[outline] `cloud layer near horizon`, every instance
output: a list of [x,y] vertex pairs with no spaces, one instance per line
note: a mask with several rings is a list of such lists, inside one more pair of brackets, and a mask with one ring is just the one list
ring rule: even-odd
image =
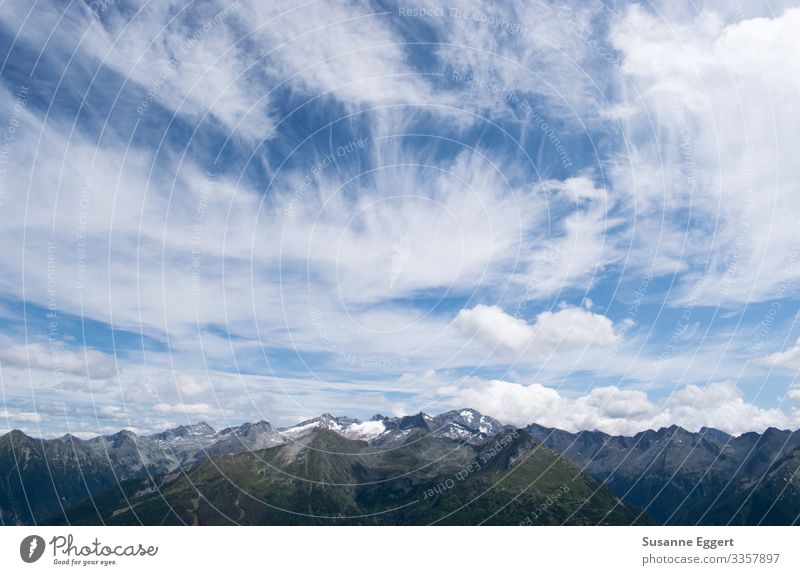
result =
[[572,431],[597,430],[614,435],[632,435],[640,431],[677,425],[695,433],[703,427],[715,428],[736,435],[749,431],[763,432],[766,428],[794,429],[800,426],[800,397],[795,389],[787,397],[792,412],[788,415],[778,408],[765,409],[745,400],[740,389],[729,383],[711,383],[702,387],[693,385],[677,388],[665,399],[658,402],[651,400],[644,391],[613,386],[595,388],[582,395],[567,395],[553,388],[535,384],[526,385],[498,380],[474,383],[457,388],[442,388],[443,393],[452,395],[464,405],[469,405],[502,421],[521,426],[531,423]]

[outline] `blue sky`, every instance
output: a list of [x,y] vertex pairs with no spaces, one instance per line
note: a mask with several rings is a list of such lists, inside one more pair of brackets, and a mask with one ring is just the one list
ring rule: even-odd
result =
[[796,160],[800,12],[796,2],[602,3],[461,2],[456,4],[373,2],[8,2],[0,6],[0,247],[0,427],[45,435],[106,433],[124,427],[146,432],[202,419],[220,427],[262,418],[283,426],[323,412],[360,417],[473,407],[504,421],[626,433],[675,423],[691,429],[709,425],[731,432],[800,426],[800,329],[796,324],[800,278],[800,172]]

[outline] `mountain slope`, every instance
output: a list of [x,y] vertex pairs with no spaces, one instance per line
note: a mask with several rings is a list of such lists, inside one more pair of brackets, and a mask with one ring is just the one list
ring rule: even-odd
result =
[[140,443],[135,435],[127,431],[86,441],[70,436],[52,440],[34,439],[17,430],[0,437],[0,518],[3,524],[10,525],[39,523],[63,508],[67,508],[116,483],[149,473],[162,473],[178,464],[175,459],[147,443]]
[[800,448],[796,448],[771,465],[764,473],[739,477],[726,486],[709,506],[706,515],[711,518],[724,518],[729,525],[800,525]]
[[5,524],[63,523],[65,509],[73,519],[86,523],[188,522],[346,523],[613,523],[654,520],[668,525],[797,524],[800,513],[800,433],[774,429],[734,437],[712,428],[693,433],[676,426],[642,432],[628,438],[594,431],[572,433],[531,424],[522,432],[468,408],[432,416],[424,413],[392,418],[375,415],[369,422],[327,414],[281,429],[262,420],[216,431],[205,423],[182,426],[148,436],[138,436],[129,431],[83,440],[70,436],[50,440],[34,439],[16,430],[0,437],[0,521]]
[[[632,437],[610,436],[600,432],[571,433],[530,424],[526,429],[532,436],[573,461],[585,472],[606,484],[618,497],[645,510],[663,524],[685,525],[690,524],[724,525],[729,523],[756,524],[764,517],[779,524],[796,523],[800,508],[795,501],[796,483],[775,478],[796,477],[800,461],[793,455],[800,446],[800,433],[769,428],[763,434],[747,433],[735,438],[715,430],[705,429],[698,433],[692,433],[677,426],[642,432]],[[792,504],[791,510],[783,514],[773,504],[779,494],[784,504]]]
[[298,441],[251,453],[213,456],[185,474],[162,476],[154,483],[142,478],[101,494],[92,505],[86,503],[68,512],[70,523],[145,524],[241,524],[276,525],[307,524],[516,524],[524,522],[535,524],[630,524],[638,514],[593,480],[521,431],[504,430],[493,441],[479,446],[446,438],[412,433],[404,445],[388,449],[375,448],[364,441],[349,439],[328,429],[317,428]]

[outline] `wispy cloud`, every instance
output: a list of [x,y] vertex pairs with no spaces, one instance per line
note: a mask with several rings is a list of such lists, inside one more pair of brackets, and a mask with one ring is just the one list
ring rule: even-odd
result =
[[[726,305],[779,298],[797,290],[799,241],[795,226],[800,210],[796,191],[800,178],[785,142],[791,141],[799,113],[796,107],[798,63],[787,56],[798,51],[797,27],[800,22],[800,10],[789,9],[771,18],[750,18],[708,10],[697,13],[675,10],[660,14],[632,4],[612,28],[609,36],[624,59],[618,79],[620,97],[611,110],[629,135],[626,159],[613,163],[612,178],[619,193],[628,194],[637,207],[637,242],[653,245],[654,253],[639,254],[651,260],[661,257],[681,260],[686,271],[677,297],[686,303],[692,295],[703,304]],[[668,247],[662,256],[661,245]]]

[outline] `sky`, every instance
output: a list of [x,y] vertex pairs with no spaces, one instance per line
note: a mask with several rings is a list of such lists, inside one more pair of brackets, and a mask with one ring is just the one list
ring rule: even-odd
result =
[[795,143],[800,126],[800,1],[504,2],[274,1],[4,0],[0,13],[0,433],[15,428],[37,436],[91,436],[127,428],[143,434],[203,420],[218,428],[262,419],[285,426],[326,412],[364,418],[471,407],[506,422],[625,434],[677,424],[694,431],[708,425],[731,433],[800,427],[800,170]]

